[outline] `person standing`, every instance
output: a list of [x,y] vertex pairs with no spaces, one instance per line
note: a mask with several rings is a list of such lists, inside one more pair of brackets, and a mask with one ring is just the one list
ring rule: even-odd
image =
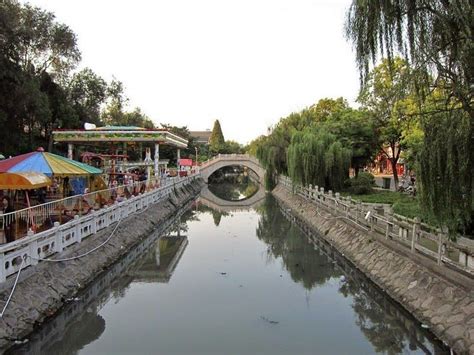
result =
[[[4,232],[6,240],[6,244],[14,241],[15,240],[14,233],[14,215],[12,215],[8,217],[3,217],[4,226]],[[2,210],[3,214],[6,214],[14,212],[14,209],[10,199],[8,196],[4,196],[2,200]]]

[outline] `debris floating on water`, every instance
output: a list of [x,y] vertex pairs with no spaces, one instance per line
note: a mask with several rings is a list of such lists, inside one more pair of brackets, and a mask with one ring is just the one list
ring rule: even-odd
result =
[[261,319],[270,324],[279,324],[279,321],[270,320],[270,319],[264,316],[260,316]]

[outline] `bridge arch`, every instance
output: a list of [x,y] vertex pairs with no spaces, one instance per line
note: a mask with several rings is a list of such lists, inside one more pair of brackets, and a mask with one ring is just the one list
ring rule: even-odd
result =
[[243,210],[247,210],[257,206],[265,199],[266,193],[261,186],[256,193],[250,197],[239,201],[230,201],[220,198],[212,193],[206,185],[201,191],[200,196],[200,201],[205,205],[218,211],[223,212],[233,212]]
[[260,185],[264,186],[264,177],[265,171],[256,158],[253,157],[247,154],[219,154],[219,155],[201,165],[200,169],[200,173],[203,180],[207,183],[210,176],[216,171],[224,167],[229,166],[242,166],[246,167],[254,172],[258,177],[258,181]]

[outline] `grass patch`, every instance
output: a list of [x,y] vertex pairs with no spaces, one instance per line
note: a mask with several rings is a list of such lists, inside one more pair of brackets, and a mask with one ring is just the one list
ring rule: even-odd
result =
[[418,218],[422,219],[422,215],[421,208],[417,199],[411,199],[413,200],[408,202],[406,201],[396,201],[392,206],[393,212],[400,215],[411,218],[420,217]]
[[[377,203],[390,204],[392,205],[399,201],[403,202],[407,202],[418,201],[409,195],[398,192],[388,191],[382,191],[374,190],[368,194],[356,195],[351,195],[352,199],[367,203]],[[343,196],[348,196],[351,194],[347,192],[344,192],[340,194]]]
[[[407,217],[411,218],[418,217],[422,219],[421,207],[417,198],[408,195],[404,193],[397,192],[391,191],[382,191],[374,190],[370,193],[361,195],[357,195],[351,196],[353,200],[357,200],[366,203],[371,203],[388,204],[392,205],[394,213]],[[347,196],[351,195],[347,192],[345,192],[340,195]]]

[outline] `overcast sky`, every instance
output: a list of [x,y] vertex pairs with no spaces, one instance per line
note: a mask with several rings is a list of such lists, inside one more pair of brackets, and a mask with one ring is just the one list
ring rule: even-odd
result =
[[55,13],[59,21],[69,25],[77,35],[82,56],[80,68],[89,67],[108,81],[114,76],[124,84],[131,106],[138,106],[156,123],[168,123],[179,126],[185,125],[191,130],[211,129],[215,119],[219,118],[225,138],[245,143],[266,132],[267,128],[294,111],[298,111],[326,97],[343,97],[353,103],[357,95],[359,84],[353,51],[343,35],[343,24],[350,0],[136,0],[31,0],[30,3]]

